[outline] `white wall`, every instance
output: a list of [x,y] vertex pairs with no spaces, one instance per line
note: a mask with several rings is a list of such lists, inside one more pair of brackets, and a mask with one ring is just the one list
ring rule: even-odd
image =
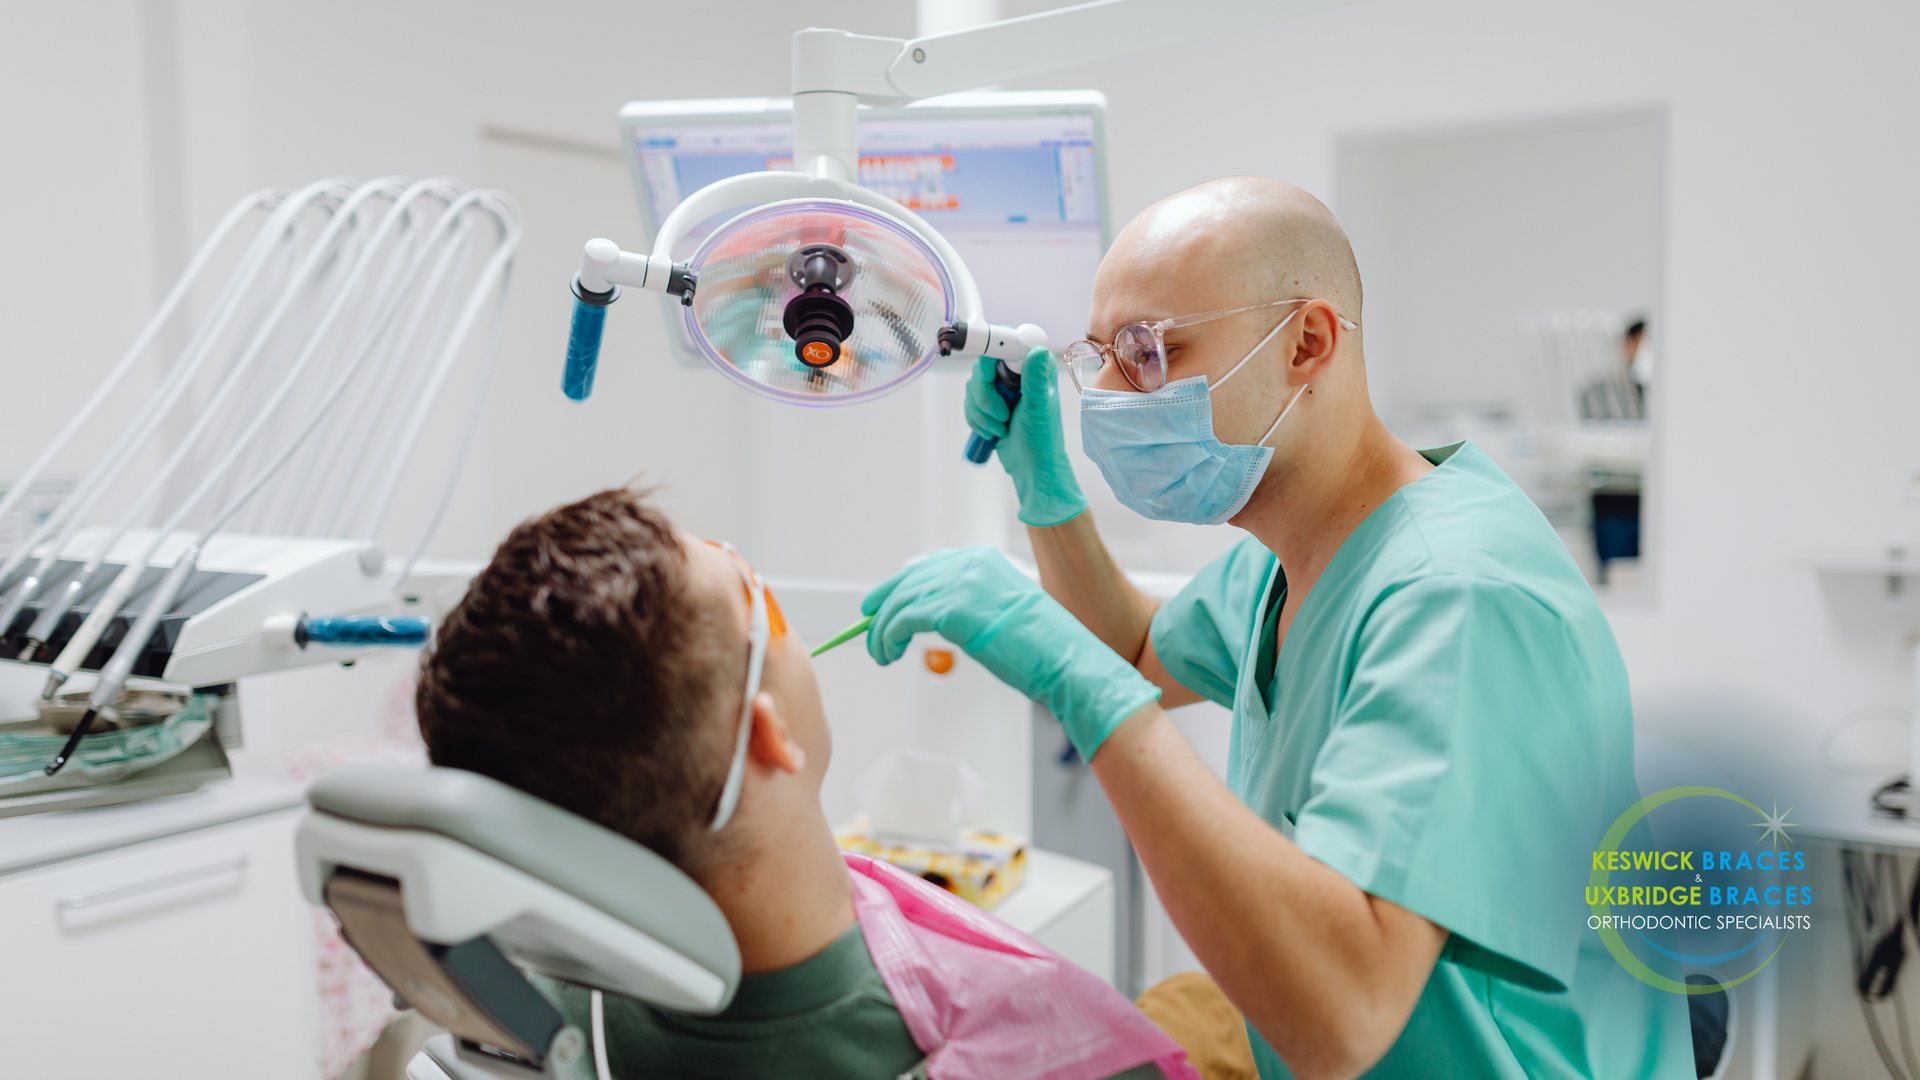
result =
[[[90,379],[112,367],[144,323],[152,298],[141,28],[133,0],[84,6],[13,3],[0,8],[0,127],[7,139],[0,175],[0,250],[0,481],[22,469],[85,397]],[[81,449],[63,475],[74,476],[101,448]]]
[[1397,433],[1456,408],[1494,409],[1526,422],[1536,379],[1519,315],[1553,309],[1600,308],[1622,314],[1650,312],[1658,288],[1665,164],[1659,115],[1626,114],[1484,128],[1448,129],[1342,140],[1338,158],[1336,203],[1365,275],[1365,335],[1369,383],[1377,409]]

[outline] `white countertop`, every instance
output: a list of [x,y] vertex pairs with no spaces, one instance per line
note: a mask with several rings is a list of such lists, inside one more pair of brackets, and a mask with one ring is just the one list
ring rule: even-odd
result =
[[1797,833],[1807,837],[1847,843],[1879,845],[1920,850],[1920,827],[1908,821],[1881,817],[1871,813],[1869,796],[1890,777],[1820,772],[1809,792],[1809,802],[1793,809],[1790,819],[1801,823]]
[[107,807],[59,811],[0,819],[0,877],[73,858],[302,805],[305,787],[296,783],[240,778],[184,794]]

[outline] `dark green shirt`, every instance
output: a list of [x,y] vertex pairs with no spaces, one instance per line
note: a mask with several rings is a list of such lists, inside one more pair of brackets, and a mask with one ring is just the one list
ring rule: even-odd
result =
[[[890,1080],[911,1070],[923,1059],[873,963],[858,923],[817,955],[783,970],[743,976],[730,1007],[716,1016],[696,1017],[608,994],[603,1004],[611,1074],[624,1080],[769,1077],[802,1080],[872,1077]],[[591,1032],[588,990],[537,976],[534,981],[571,1024]],[[1161,1072],[1149,1063],[1121,1074],[1112,1080],[1160,1080]]]

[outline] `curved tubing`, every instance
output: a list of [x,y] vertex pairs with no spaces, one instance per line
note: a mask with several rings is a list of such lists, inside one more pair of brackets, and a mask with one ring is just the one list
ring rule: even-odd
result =
[[[239,297],[250,287],[277,238],[314,199],[330,193],[338,181],[321,181],[284,200],[254,240],[235,275],[223,291],[206,326],[196,334],[146,406],[74,492],[0,566],[0,581],[5,581],[41,543],[87,513],[122,472],[201,369],[212,345],[224,329]],[[167,476],[162,473],[149,488],[149,495],[158,493]],[[67,534],[63,533],[55,547],[64,546]]]
[[456,324],[455,332],[447,339],[430,371],[427,383],[394,451],[374,502],[374,517],[365,534],[369,539],[377,532],[384,518],[406,462],[425,424],[431,402],[436,398],[476,321],[484,309],[494,281],[504,278],[516,253],[521,233],[517,207],[501,201],[481,198],[488,193],[475,193],[449,210],[445,221],[451,223],[471,205],[477,204],[495,216],[502,232],[502,239],[480,273]]
[[240,200],[217,225],[133,344],[103,379],[79,410],[0,499],[0,519],[14,510],[30,488],[55,457],[94,414],[152,343],[161,328],[171,317],[184,299],[212,256],[246,215],[263,206],[273,206],[286,199],[288,193],[281,189],[263,189]]
[[[50,667],[49,688],[56,688],[77,670],[126,599],[138,575],[168,536],[247,450],[301,379],[331,325],[352,295],[356,274],[362,273],[383,235],[376,234],[312,331],[306,344],[267,402],[256,413],[253,421],[197,485],[116,581]],[[416,194],[422,185],[403,188],[400,178],[388,178],[361,185],[337,210],[249,346],[241,362],[251,364],[264,349],[305,284],[321,264],[335,253],[335,240],[369,198],[399,189],[395,204]],[[171,472],[217,414],[219,405],[238,382],[237,373],[221,386],[162,471]],[[120,651],[145,648],[130,635],[118,646]],[[391,208],[381,227],[385,231],[395,215]],[[325,413],[316,410],[314,424]]]
[[[372,435],[355,436],[359,420],[378,426],[391,380],[407,362],[391,363],[392,359],[410,357],[412,341],[451,263],[447,257],[458,253],[461,244],[450,245],[441,255],[426,287],[410,293],[406,284],[417,263],[431,253],[431,230],[422,224],[417,202],[403,207],[404,215],[380,279],[366,295],[397,303],[407,296],[414,299],[399,335],[389,332],[391,321],[381,321],[382,306],[369,303],[343,353],[370,346],[376,350],[373,362],[376,373],[359,381],[352,400],[326,443],[317,443],[305,457],[299,474],[278,487],[278,502],[286,506],[274,519],[270,502],[264,500],[250,512],[260,531],[299,535],[343,535],[334,529],[337,503],[348,498],[348,488],[343,484],[332,513],[320,514],[322,499],[346,461],[345,482],[357,475]],[[442,203],[437,216],[444,216],[467,193],[464,185],[450,177],[429,182],[428,194]],[[319,532],[310,527],[317,515],[327,524]]]
[[[436,224],[409,266],[404,284],[385,298],[371,324],[373,331],[364,337],[322,400],[313,409],[300,430],[200,533],[168,574],[102,672],[94,688],[92,702],[96,709],[112,702],[160,620],[191,575],[191,566],[208,540],[250,501],[292,458],[341,399],[399,311],[437,240],[456,227],[464,210],[487,193],[470,191],[454,203]],[[409,187],[391,208],[326,311],[274,397],[214,472],[221,472],[260,431],[296,383],[341,312],[353,298],[367,269],[409,204],[436,182],[424,181]],[[422,400],[429,402],[485,303],[492,282],[512,260],[519,234],[516,212],[511,234],[514,244],[497,247],[461,317],[458,331],[442,350],[435,383]],[[414,424],[398,458],[403,461],[424,420],[425,408],[416,409]],[[197,501],[218,477],[211,476],[188,498],[187,507]],[[168,533],[163,528],[154,545]],[[175,513],[176,522],[186,509]]]
[[522,232],[520,213],[516,203],[503,192],[493,192],[491,210],[502,219],[502,225],[509,230],[499,243],[496,255],[476,283],[467,312],[448,354],[454,356],[477,315],[479,302],[491,288],[488,275],[497,276],[499,301],[482,357],[480,370],[459,443],[442,489],[440,500],[415,546],[393,581],[395,592],[401,590],[437,529],[451,500],[455,484],[471,446],[485,402],[485,393],[497,355],[505,320],[505,297],[511,275],[512,263]]

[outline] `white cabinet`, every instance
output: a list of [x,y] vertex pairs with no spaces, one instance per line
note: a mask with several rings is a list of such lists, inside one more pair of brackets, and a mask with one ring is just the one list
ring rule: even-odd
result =
[[[286,807],[0,874],[0,1037],[8,1048],[0,1074],[23,1077],[312,1078],[318,1076],[316,947],[311,913],[297,891],[290,839],[299,810]],[[65,819],[96,812],[80,811],[34,823],[42,831]],[[0,828],[0,849],[17,837]]]

